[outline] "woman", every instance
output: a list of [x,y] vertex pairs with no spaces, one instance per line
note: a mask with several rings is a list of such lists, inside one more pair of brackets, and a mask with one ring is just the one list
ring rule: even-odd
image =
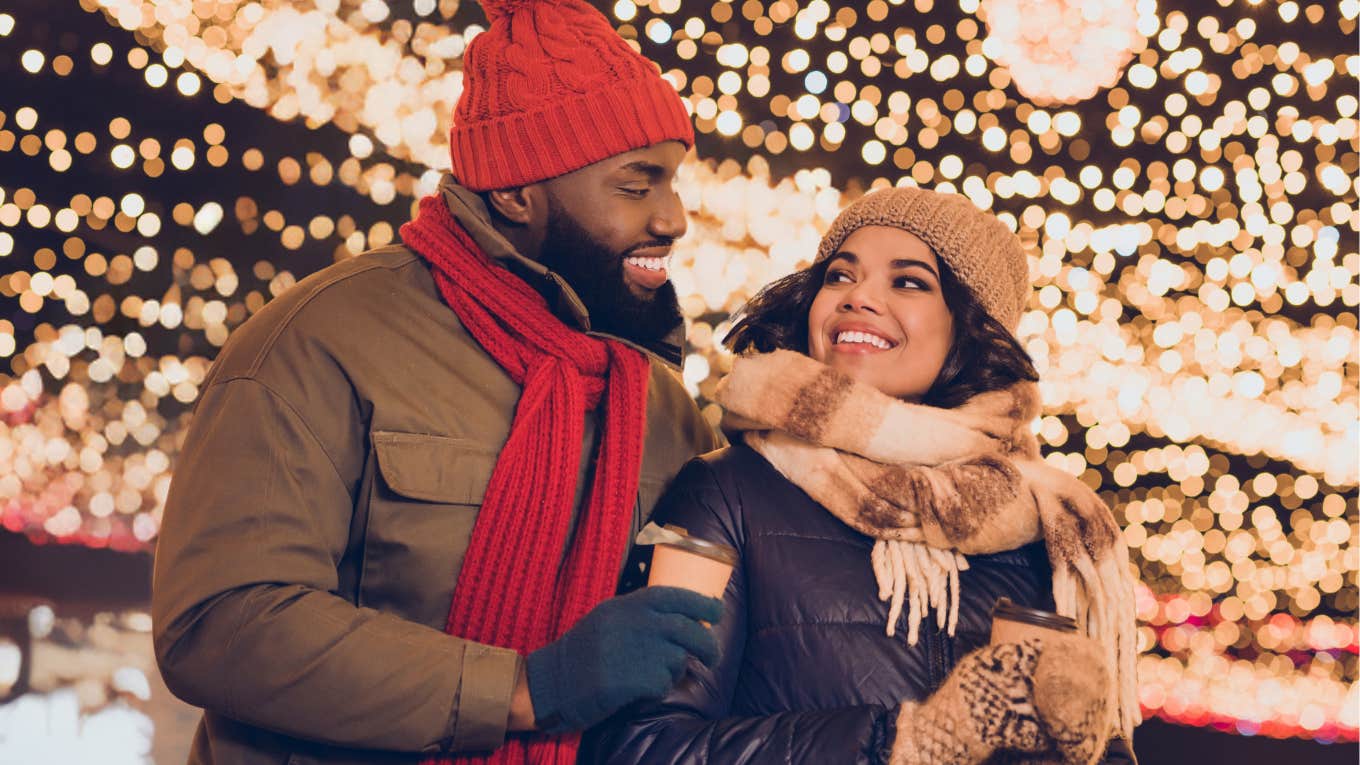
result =
[[[1013,334],[1029,292],[1027,261],[1018,239],[1002,222],[958,196],[900,187],[869,194],[842,212],[822,241],[814,266],[771,285],[752,300],[726,341],[740,355],[717,395],[740,442],[689,463],[658,506],[656,520],[735,547],[740,554],[715,631],[723,656],[711,669],[697,665],[667,698],[624,713],[597,732],[590,758],[616,763],[833,763],[1132,762],[1126,741],[1139,717],[1132,684],[1133,603],[1126,549],[1110,511],[1089,488],[1041,461],[1031,427],[1039,406],[1034,367]],[[1077,618],[1087,635],[989,646],[990,612],[998,597]]]

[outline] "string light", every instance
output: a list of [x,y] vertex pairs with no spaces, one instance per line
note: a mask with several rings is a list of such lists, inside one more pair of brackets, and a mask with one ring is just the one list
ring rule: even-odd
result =
[[[957,192],[996,212],[1026,242],[1035,289],[1018,334],[1041,372],[1044,414],[1034,425],[1052,463],[1098,488],[1115,509],[1140,572],[1141,698],[1147,713],[1241,733],[1356,741],[1357,713],[1355,489],[1360,473],[1356,172],[1360,169],[1360,125],[1352,86],[1360,61],[1349,45],[1360,4],[1285,3],[1269,14],[1219,1],[1194,18],[1151,2],[1084,4],[1030,33],[997,22],[1013,11],[1038,20],[1022,1],[712,2],[700,9],[671,0],[607,4],[623,35],[660,64],[695,118],[702,160],[687,161],[676,184],[693,219],[673,258],[673,279],[690,327],[683,381],[714,423],[720,415],[710,395],[733,359],[719,344],[732,312],[762,285],[805,265],[838,209],[865,190],[903,183]],[[246,318],[314,268],[393,240],[397,226],[449,165],[444,140],[462,84],[460,56],[486,22],[451,0],[323,2],[303,12],[287,4],[174,0],[82,0],[91,25],[77,29],[78,50],[43,41],[24,14],[0,14],[0,53],[17,61],[16,86],[0,99],[0,154],[27,169],[0,182],[0,294],[17,306],[0,327],[0,524],[35,537],[133,550],[152,544],[189,412],[215,351]],[[43,106],[34,90],[87,87],[115,79],[130,97],[202,116],[201,125],[168,133],[127,107],[87,120]],[[226,107],[242,103],[268,115],[244,130]]]

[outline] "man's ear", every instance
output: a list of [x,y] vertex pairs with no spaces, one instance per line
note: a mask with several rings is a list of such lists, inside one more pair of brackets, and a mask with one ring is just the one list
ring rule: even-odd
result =
[[486,198],[493,211],[511,223],[531,227],[545,218],[547,213],[547,202],[545,190],[539,183],[521,187],[487,192]]

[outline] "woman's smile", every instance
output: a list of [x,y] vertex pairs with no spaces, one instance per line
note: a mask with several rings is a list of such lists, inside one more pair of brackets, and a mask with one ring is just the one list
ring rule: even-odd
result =
[[828,340],[833,352],[840,353],[873,354],[896,349],[901,343],[889,333],[863,323],[853,322],[845,322],[834,326],[828,334]]

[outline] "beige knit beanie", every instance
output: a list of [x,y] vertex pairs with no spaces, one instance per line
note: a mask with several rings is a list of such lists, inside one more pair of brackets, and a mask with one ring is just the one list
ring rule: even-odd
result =
[[868,193],[843,210],[821,240],[815,262],[821,262],[832,256],[854,231],[865,226],[888,226],[908,231],[923,240],[972,292],[989,314],[1014,333],[1027,302],[1030,289],[1027,259],[1018,236],[995,216],[980,209],[962,195],[909,187],[896,187]]

